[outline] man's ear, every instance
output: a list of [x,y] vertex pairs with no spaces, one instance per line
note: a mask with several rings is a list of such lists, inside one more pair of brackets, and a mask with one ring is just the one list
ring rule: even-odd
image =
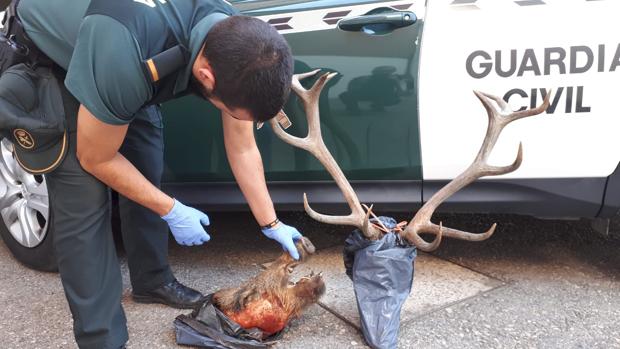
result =
[[198,81],[209,91],[213,91],[215,86],[215,75],[214,75],[211,67],[207,64],[200,67],[195,70],[195,76]]

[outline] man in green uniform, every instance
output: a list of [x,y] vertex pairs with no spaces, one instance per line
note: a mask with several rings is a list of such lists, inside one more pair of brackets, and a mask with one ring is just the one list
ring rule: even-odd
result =
[[127,252],[134,299],[141,302],[159,302],[180,308],[193,306],[200,301],[201,294],[178,283],[172,274],[167,259],[167,233],[168,227],[179,244],[199,245],[211,239],[203,226],[210,224],[207,215],[168,196],[159,189],[163,165],[162,124],[159,103],[191,93],[199,94],[221,110],[226,151],[233,172],[264,235],[279,242],[293,257],[299,258],[293,242],[302,236],[296,229],[278,221],[265,182],[261,158],[254,139],[252,122],[269,120],[279,111],[289,95],[293,61],[287,42],[269,25],[256,19],[237,15],[235,10],[224,0],[20,0],[17,12],[27,34],[37,47],[66,73],[65,108],[68,124],[68,151],[62,163],[47,175],[55,227],[54,242],[61,278],[73,317],[75,338],[81,348],[121,348],[128,339],[125,316],[121,304],[121,276],[110,228],[108,187],[119,192],[123,238]]

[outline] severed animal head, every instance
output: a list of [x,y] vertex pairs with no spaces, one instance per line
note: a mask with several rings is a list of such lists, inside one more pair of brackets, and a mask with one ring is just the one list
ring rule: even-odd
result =
[[296,266],[308,260],[311,255],[315,253],[315,247],[308,238],[304,237],[296,243],[300,255],[299,261],[294,260],[286,251],[277,260],[256,276],[238,287],[220,290],[213,295],[213,302],[221,311],[244,328],[258,328],[264,331],[266,336],[281,331],[288,323],[292,319],[299,316],[307,307],[317,302],[325,292],[325,285],[321,273],[317,274],[312,273],[296,282],[290,280],[291,274]]

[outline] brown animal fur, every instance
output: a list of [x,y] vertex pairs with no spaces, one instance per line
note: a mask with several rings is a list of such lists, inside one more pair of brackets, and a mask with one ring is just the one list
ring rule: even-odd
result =
[[300,263],[305,262],[316,250],[310,241],[305,237],[296,243],[297,248],[300,254],[300,261],[294,261],[288,253],[284,253],[265,270],[239,287],[220,290],[213,295],[214,304],[229,317],[245,328],[257,327],[263,330],[268,335],[282,330],[291,319],[299,316],[304,309],[317,302],[319,298],[325,291],[325,286],[321,276],[312,274],[299,280],[294,286],[290,286],[289,280],[292,269]]

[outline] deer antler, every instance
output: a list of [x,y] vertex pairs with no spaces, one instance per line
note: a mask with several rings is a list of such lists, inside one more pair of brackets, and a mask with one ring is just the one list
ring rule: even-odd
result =
[[[543,104],[537,108],[512,113],[508,104],[500,98],[486,93],[473,91],[487,111],[489,119],[487,132],[478,155],[468,168],[431,197],[416,214],[401,235],[420,250],[429,251],[435,250],[439,245],[443,236],[472,241],[481,241],[489,238],[495,232],[496,224],[483,234],[474,234],[434,224],[430,219],[436,208],[449,197],[470,183],[483,176],[495,176],[513,172],[521,166],[523,153],[522,144],[519,145],[517,157],[510,166],[492,166],[487,164],[488,158],[504,127],[513,121],[542,113],[549,107],[551,92],[547,93]],[[312,153],[324,166],[338,185],[351,209],[351,214],[347,216],[330,216],[317,213],[309,206],[306,194],[304,192],[304,206],[307,213],[315,220],[329,224],[351,225],[360,229],[368,239],[375,240],[380,237],[380,231],[369,222],[370,208],[365,214],[353,189],[324,143],[321,135],[319,111],[319,99],[321,91],[328,81],[334,77],[337,73],[328,73],[321,76],[309,91],[301,85],[300,80],[316,75],[320,70],[293,76],[292,89],[302,100],[308,123],[308,135],[304,138],[295,137],[285,132],[275,118],[270,121],[272,128],[278,137],[287,143]],[[425,233],[435,234],[435,240],[429,243],[419,236]],[[281,110],[281,115],[287,115]]]
[[[510,123],[519,119],[539,114],[546,110],[549,106],[551,92],[547,93],[543,104],[537,108],[516,112],[512,112],[506,102],[499,97],[477,91],[473,91],[487,111],[489,119],[487,132],[478,155],[468,168],[431,197],[416,214],[412,221],[407,226],[402,234],[407,240],[423,251],[431,251],[437,248],[441,242],[442,236],[472,241],[481,241],[487,239],[495,232],[496,224],[483,234],[474,234],[454,229],[442,227],[441,223],[437,225],[432,223],[430,219],[436,208],[450,196],[477,179],[484,176],[496,176],[512,172],[520,167],[522,160],[522,144],[520,143],[516,160],[510,165],[501,167],[488,165],[487,160],[503,128]],[[418,235],[422,233],[431,233],[436,235],[434,242],[428,243]],[[493,105],[493,100],[498,106]]]
[[321,92],[327,82],[337,75],[337,73],[327,73],[319,77],[311,89],[307,90],[301,85],[300,80],[316,75],[320,70],[316,70],[308,73],[293,75],[292,90],[301,98],[308,123],[308,135],[304,138],[299,138],[291,135],[284,131],[274,117],[270,122],[273,130],[277,136],[290,145],[306,150],[315,156],[323,165],[333,178],[343,194],[352,212],[347,216],[331,216],[318,213],[310,207],[306,193],[304,193],[304,207],[309,216],[318,221],[329,224],[338,224],[354,226],[361,230],[366,237],[372,240],[377,240],[380,236],[379,230],[369,223],[369,216],[370,212],[364,213],[358,198],[346,177],[323,142],[320,125],[319,108],[319,100]]

